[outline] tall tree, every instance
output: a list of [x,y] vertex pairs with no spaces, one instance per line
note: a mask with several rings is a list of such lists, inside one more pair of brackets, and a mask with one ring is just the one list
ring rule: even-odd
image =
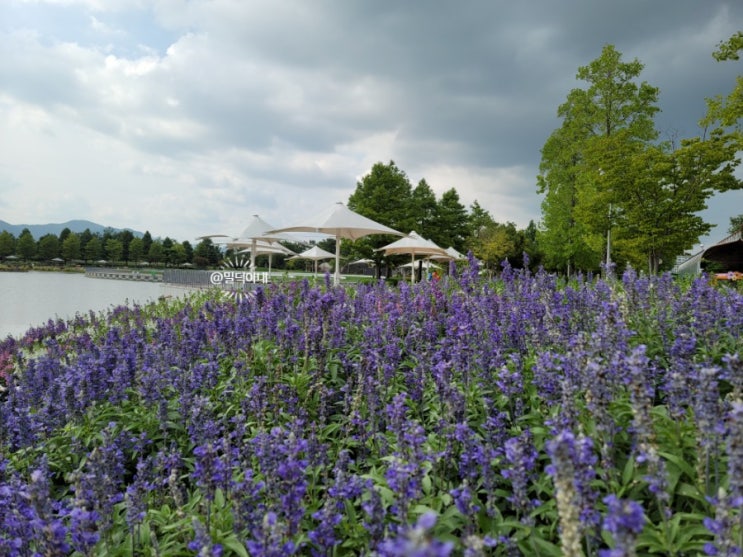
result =
[[157,239],[152,241],[150,248],[148,252],[148,260],[152,263],[161,263],[165,261],[165,249],[161,240]]
[[[569,93],[567,101],[558,109],[558,114],[563,120],[563,125],[553,133],[542,152],[542,161],[540,167],[539,190],[546,194],[543,206],[543,241],[547,255],[568,269],[573,262],[582,267],[596,268],[601,259],[595,259],[614,225],[613,221],[619,213],[626,183],[622,176],[605,177],[601,162],[607,152],[607,140],[618,134],[627,141],[652,142],[659,136],[652,121],[657,109],[658,89],[637,80],[644,66],[639,61],[623,62],[620,53],[611,45],[606,45],[597,59],[578,70],[577,78],[588,83],[587,89],[574,89]],[[568,247],[555,257],[551,249],[562,245]],[[593,255],[592,265],[577,259]]]
[[524,240],[522,258],[524,253],[528,256],[529,260],[528,268],[537,269],[542,266],[543,260],[543,253],[542,248],[539,242],[539,232],[536,223],[532,220],[530,220],[527,226],[523,231],[523,236]]
[[466,243],[470,233],[469,216],[465,207],[460,201],[459,195],[455,189],[451,188],[443,193],[437,204],[433,230],[430,239],[443,248],[453,247],[459,251],[466,251]]
[[191,263],[193,262],[194,253],[194,249],[191,243],[187,240],[180,243],[183,247],[185,258],[184,262]]
[[472,251],[475,256],[482,258],[482,255],[484,235],[488,228],[495,225],[495,221],[489,212],[481,206],[476,199],[471,205],[468,217],[468,224],[469,230],[465,247],[468,251]]
[[60,232],[59,237],[59,245],[61,246],[67,238],[72,232],[70,228],[66,227]]
[[57,236],[53,234],[46,234],[41,237],[38,243],[37,256],[42,260],[49,261],[58,257],[59,257],[60,247],[59,240]]
[[421,179],[418,184],[412,191],[411,208],[414,220],[413,229],[422,236],[430,239],[435,232],[436,223],[437,203],[436,195],[428,184],[425,179]]
[[578,218],[578,207],[581,166],[583,160],[582,148],[587,136],[584,129],[577,123],[574,107],[569,98],[568,102],[561,106],[558,113],[564,120],[563,126],[554,131],[542,148],[542,158],[538,180],[538,192],[545,195],[542,204],[542,227],[539,237],[545,253],[545,265],[550,269],[565,271],[570,276],[575,269],[593,269],[600,258],[600,250],[593,249],[587,241],[587,235],[583,225]]
[[118,233],[117,238],[122,243],[123,251],[122,255],[122,259],[127,262],[131,260],[129,253],[129,248],[130,244],[134,237],[133,233],[129,230],[123,230]]
[[143,249],[144,253],[147,254],[149,253],[149,250],[153,241],[152,237],[149,231],[147,231],[142,235]]
[[106,256],[109,261],[115,262],[119,262],[123,260],[123,243],[119,240],[113,237],[109,237],[105,243],[105,248]]
[[684,139],[678,147],[671,144],[647,145],[619,141],[611,156],[604,159],[605,176],[620,175],[625,185],[624,198],[619,205],[618,226],[621,231],[618,247],[626,246],[625,253],[630,261],[638,266],[647,266],[649,273],[656,273],[664,267],[669,269],[676,257],[694,246],[700,237],[711,230],[712,226],[704,221],[699,213],[706,208],[706,200],[716,192],[739,188],[740,184],[734,174],[737,163],[735,159],[735,144],[726,133],[716,131],[707,139],[698,138]]
[[4,258],[13,255],[15,252],[15,248],[16,240],[14,236],[7,230],[3,230],[0,234],[0,258]]
[[79,234],[81,246],[81,256],[85,257],[85,252],[87,244],[93,236],[93,235],[89,228],[86,228],[83,232]]
[[134,237],[129,244],[129,261],[137,264],[143,260],[145,255],[143,239]]
[[170,264],[174,262],[175,256],[173,252],[174,243],[172,239],[167,237],[162,241],[163,255],[163,260],[166,264]]
[[84,256],[85,260],[90,261],[97,261],[103,259],[103,245],[101,239],[98,235],[92,235],[87,242],[83,251]]
[[[356,188],[349,198],[347,207],[364,216],[406,234],[415,228],[415,215],[412,205],[412,186],[405,172],[398,168],[393,160],[386,164],[376,163],[368,174],[357,183]],[[389,243],[394,237],[379,235],[373,235],[354,242],[354,248],[358,254],[374,260],[378,274],[384,256],[377,249]],[[390,267],[388,264],[388,275]]]
[[193,253],[193,263],[197,266],[202,267],[218,265],[221,258],[221,254],[218,247],[212,242],[210,238],[205,238],[198,243]]
[[61,257],[67,261],[78,260],[81,258],[81,243],[79,234],[70,232],[63,241],[61,247]]
[[16,252],[19,257],[24,260],[31,260],[36,254],[37,246],[36,242],[28,228],[24,228],[20,233],[16,247]]

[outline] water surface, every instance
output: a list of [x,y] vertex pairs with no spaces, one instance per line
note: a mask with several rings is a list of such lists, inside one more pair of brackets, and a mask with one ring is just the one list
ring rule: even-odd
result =
[[105,311],[121,305],[143,304],[155,300],[164,295],[171,296],[183,295],[190,290],[156,283],[121,280],[88,278],[83,273],[39,272],[29,272],[0,272],[0,340],[9,335],[20,337],[30,328],[43,325],[50,319],[62,318],[66,320],[74,318],[76,314],[86,314],[91,310],[95,312]]

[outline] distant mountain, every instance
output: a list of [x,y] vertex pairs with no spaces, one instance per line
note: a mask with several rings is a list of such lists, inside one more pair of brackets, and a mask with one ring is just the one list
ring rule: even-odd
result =
[[69,228],[72,232],[79,233],[84,232],[87,228],[93,233],[101,234],[108,229],[118,232],[125,230],[130,230],[135,237],[142,237],[143,233],[129,229],[119,229],[108,227],[86,220],[72,220],[62,223],[34,224],[25,224],[13,225],[0,219],[0,232],[6,230],[12,234],[17,238],[26,227],[36,240],[47,234],[59,235],[65,228]]

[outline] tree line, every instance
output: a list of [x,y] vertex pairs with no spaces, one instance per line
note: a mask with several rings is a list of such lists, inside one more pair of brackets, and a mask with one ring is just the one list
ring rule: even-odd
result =
[[[348,201],[349,208],[369,218],[404,233],[414,231],[445,249],[451,247],[464,254],[471,252],[488,268],[497,268],[506,260],[513,266],[521,267],[526,262],[533,267],[538,266],[542,258],[537,239],[537,226],[532,220],[524,230],[512,222],[497,223],[489,212],[475,200],[468,208],[463,205],[456,189],[452,187],[438,197],[423,177],[414,187],[406,173],[393,162],[386,163],[379,162],[359,181]],[[377,269],[386,268],[389,272],[395,264],[409,261],[410,256],[385,257],[379,248],[393,241],[394,237],[374,235],[343,245],[343,253],[350,258],[367,258],[373,260]]]
[[[613,45],[606,45],[597,59],[578,69],[577,77],[587,87],[573,89],[558,110],[562,125],[553,132],[542,148],[538,192],[543,195],[541,226],[538,235],[547,268],[570,273],[576,270],[598,270],[601,264],[628,265],[653,273],[671,268],[677,257],[687,252],[713,227],[699,215],[710,197],[719,192],[741,189],[743,184],[735,175],[743,142],[740,125],[743,114],[743,77],[739,76],[732,92],[726,97],[707,98],[707,112],[699,121],[700,135],[688,138],[662,137],[655,125],[659,89],[639,79],[644,65],[636,59],[626,63]],[[743,33],[739,33],[721,44],[713,55],[718,61],[738,60],[743,44]],[[740,228],[740,216],[731,219],[731,232]]]
[[61,259],[68,263],[89,264],[99,262],[136,265],[148,264],[176,266],[186,264],[205,266],[218,264],[222,257],[220,249],[210,242],[204,241],[194,247],[189,241],[178,242],[168,237],[153,239],[148,230],[141,236],[135,236],[130,230],[116,231],[108,228],[102,233],[94,233],[87,229],[79,234],[67,228],[63,229],[58,236],[53,234],[46,234],[36,240],[27,228],[16,237],[8,231],[0,231],[0,260],[11,258],[29,262],[49,262]]

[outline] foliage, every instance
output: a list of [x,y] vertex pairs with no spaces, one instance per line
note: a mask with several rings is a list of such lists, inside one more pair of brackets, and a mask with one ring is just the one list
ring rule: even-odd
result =
[[[738,75],[732,90],[726,97],[718,96],[707,100],[708,111],[703,123],[707,125],[717,124],[724,128],[734,127],[740,141],[742,141],[739,127],[743,113],[743,76]],[[726,41],[720,43],[717,50],[712,54],[717,61],[739,61],[740,53],[743,49],[743,32],[739,31],[732,36]]]
[[430,238],[432,240],[443,248],[453,247],[459,251],[464,251],[467,237],[470,233],[470,229],[468,223],[468,216],[466,208],[461,204],[459,196],[455,189],[451,188],[443,193],[437,205],[434,221],[435,225]]
[[667,276],[643,277],[631,272],[608,282],[575,276],[567,284],[550,275],[504,268],[497,282],[481,279],[474,265],[458,276],[390,289],[383,282],[349,288],[294,283],[271,285],[236,304],[208,294],[56,321],[0,343],[0,553],[8,555],[471,555],[650,554],[681,555],[740,551],[743,462],[743,295],[732,289],[717,289],[703,278],[681,284]]
[[571,272],[573,268],[596,270],[602,261],[645,267],[651,274],[670,267],[677,256],[689,249],[712,228],[698,215],[706,206],[707,199],[716,193],[743,187],[734,174],[739,161],[735,154],[740,147],[738,134],[718,128],[700,137],[684,139],[677,145],[671,142],[659,143],[653,120],[657,110],[658,90],[644,82],[636,83],[643,67],[640,61],[624,62],[612,45],[606,45],[599,58],[578,70],[577,78],[588,83],[587,89],[574,89],[557,112],[564,122],[549,138],[542,150],[538,191],[545,195],[542,206],[543,220],[540,241],[549,268]]
[[728,233],[733,234],[739,231],[743,230],[743,214],[730,218],[730,225],[728,229]]

